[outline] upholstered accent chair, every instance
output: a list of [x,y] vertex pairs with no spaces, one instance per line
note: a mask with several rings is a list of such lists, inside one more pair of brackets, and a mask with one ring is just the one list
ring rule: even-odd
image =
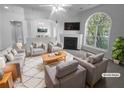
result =
[[58,42],[54,43],[56,42],[52,43],[54,42],[49,42],[48,45],[48,50],[47,50],[49,53],[58,51],[63,49],[63,44]]
[[58,65],[53,67],[49,67],[47,64],[45,67],[45,79],[46,87],[49,88],[81,88],[85,87],[86,71],[86,69],[80,66],[78,62],[75,60],[72,61],[64,63],[66,62],[62,62]]
[[86,82],[92,87],[102,78],[102,73],[105,73],[107,68],[108,59],[103,58],[101,59],[98,55],[97,58],[98,62],[94,63],[92,63],[88,62],[88,59],[84,59],[86,60],[76,57],[74,57],[75,61],[76,59],[82,67],[86,68],[87,72],[86,78]]

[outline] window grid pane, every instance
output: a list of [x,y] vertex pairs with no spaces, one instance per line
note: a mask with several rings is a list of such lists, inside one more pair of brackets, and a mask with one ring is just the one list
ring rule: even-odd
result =
[[111,18],[107,15],[103,13],[96,13],[90,17],[90,20],[89,18],[86,26],[86,30],[85,34],[86,32],[85,36],[86,34],[85,38],[86,38],[85,44],[90,46],[102,49],[107,49],[108,47],[109,37],[109,33],[111,26]]

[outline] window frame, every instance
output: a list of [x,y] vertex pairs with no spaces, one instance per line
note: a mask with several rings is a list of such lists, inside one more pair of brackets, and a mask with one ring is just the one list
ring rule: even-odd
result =
[[[84,37],[84,41],[83,45],[90,48],[97,49],[95,50],[107,51],[110,45],[109,44],[110,40],[110,36],[112,25],[112,19],[107,13],[103,12],[97,12],[92,14],[91,14],[86,21],[85,24]],[[97,40],[96,39],[97,35],[96,35],[98,31],[99,30],[96,31],[95,36],[95,45],[93,46],[88,45],[86,41],[87,37],[87,27],[88,23],[91,18],[92,17],[97,14],[100,14],[98,13],[102,13],[110,18],[111,22],[110,29],[108,31],[108,45],[107,49],[104,49],[96,47],[96,44]]]

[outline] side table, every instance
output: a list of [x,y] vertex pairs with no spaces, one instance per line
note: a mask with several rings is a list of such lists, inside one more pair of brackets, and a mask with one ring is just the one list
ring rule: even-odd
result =
[[7,72],[9,73],[4,73],[3,77],[0,81],[0,88],[14,88],[14,83],[12,77],[12,72]]

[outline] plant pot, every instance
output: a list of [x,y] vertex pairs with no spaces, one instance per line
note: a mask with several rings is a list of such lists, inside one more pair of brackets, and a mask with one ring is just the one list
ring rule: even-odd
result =
[[114,58],[114,63],[117,64],[121,63],[120,62],[119,60],[115,60]]
[[124,62],[120,62],[121,65],[124,65]]

